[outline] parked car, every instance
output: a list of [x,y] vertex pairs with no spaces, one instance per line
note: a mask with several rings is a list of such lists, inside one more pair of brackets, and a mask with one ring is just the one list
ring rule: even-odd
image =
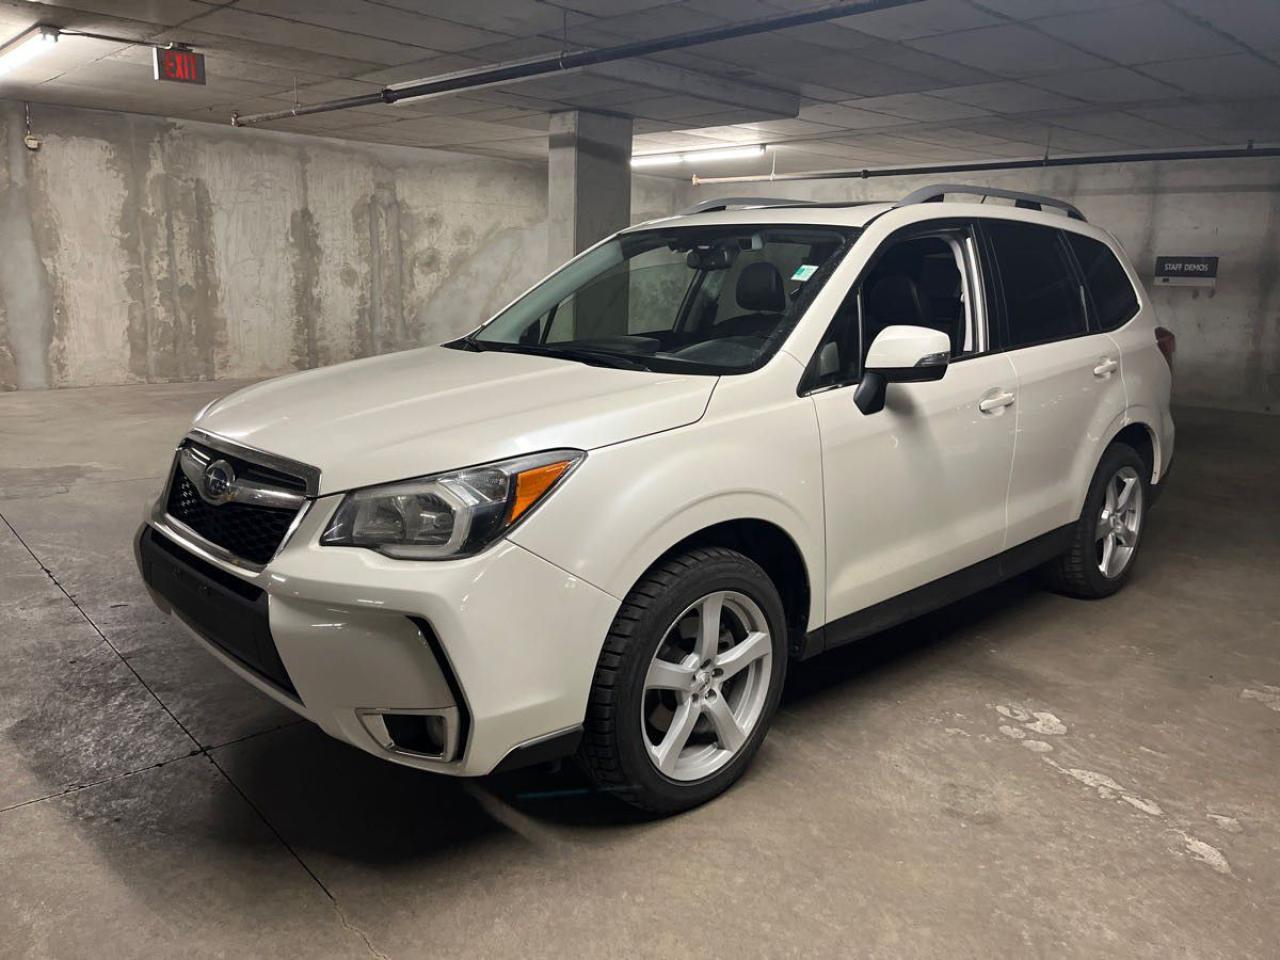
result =
[[[895,203],[819,204],[762,200],[720,201],[620,232],[584,252],[467,336],[448,343],[296,374],[245,388],[206,407],[178,447],[169,481],[137,538],[139,569],[153,593],[227,668],[335,737],[385,759],[444,774],[479,775],[575,753],[600,787],[649,811],[674,812],[713,798],[741,775],[768,732],[790,661],[812,657],[1037,566],[1060,592],[1091,599],[1115,593],[1133,573],[1149,506],[1168,469],[1175,437],[1169,407],[1173,345],[1117,242],[1062,201],[975,187],[937,186]],[[1011,198],[1017,205],[946,201],[958,193]]]

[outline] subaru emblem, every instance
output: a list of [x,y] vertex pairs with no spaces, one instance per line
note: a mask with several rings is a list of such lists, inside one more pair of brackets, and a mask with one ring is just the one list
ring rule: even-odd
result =
[[213,504],[220,504],[225,503],[233,499],[236,493],[236,477],[232,465],[225,460],[220,459],[210,463],[205,469],[201,477],[201,493],[204,499]]

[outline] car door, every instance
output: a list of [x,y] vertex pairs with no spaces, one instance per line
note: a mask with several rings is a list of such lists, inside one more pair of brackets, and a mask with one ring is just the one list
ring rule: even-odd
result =
[[1001,295],[1003,344],[1017,376],[1017,441],[1008,501],[1008,546],[1013,547],[1076,521],[1107,428],[1126,408],[1119,351],[1112,337],[1091,327],[1086,293],[1062,231],[1049,225],[993,218],[981,221]]
[[[1015,377],[1009,358],[989,350],[984,303],[987,297],[971,225],[948,220],[948,227],[928,223],[897,232],[886,240],[846,298],[814,360],[814,401],[822,441],[828,577],[827,594],[828,645],[841,641],[839,620],[1000,553],[1005,540],[1005,500],[1013,458]],[[953,358],[941,381],[890,384],[883,410],[867,415],[855,407],[853,395],[862,361],[876,332],[889,322],[944,328],[950,319],[964,327],[952,330]],[[921,240],[933,236],[943,241],[956,257],[957,305],[949,308],[950,298],[919,289],[929,273],[945,274],[943,258]],[[910,293],[910,302],[878,302],[880,286]],[[916,273],[906,247],[919,245],[923,267]]]

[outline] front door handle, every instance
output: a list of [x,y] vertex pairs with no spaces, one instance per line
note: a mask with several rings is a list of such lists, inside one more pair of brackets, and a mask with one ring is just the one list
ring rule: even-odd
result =
[[1118,368],[1119,364],[1117,360],[1109,357],[1104,357],[1099,360],[1098,365],[1093,368],[1094,375],[1098,377],[1107,377]]
[[999,392],[992,395],[985,397],[978,402],[978,409],[984,413],[992,413],[1002,408],[1013,404],[1015,400],[1015,395],[1010,392]]

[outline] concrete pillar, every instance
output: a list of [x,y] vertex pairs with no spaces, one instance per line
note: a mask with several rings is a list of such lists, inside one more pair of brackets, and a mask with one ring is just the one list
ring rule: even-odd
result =
[[552,269],[602,238],[630,224],[632,119],[581,111],[573,111],[552,115],[549,129],[548,198],[548,252]]

